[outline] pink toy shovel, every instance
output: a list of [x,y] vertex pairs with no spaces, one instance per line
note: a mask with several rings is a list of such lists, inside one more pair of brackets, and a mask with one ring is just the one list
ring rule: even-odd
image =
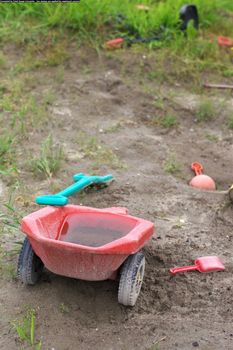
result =
[[207,175],[205,175],[202,173],[203,169],[203,167],[200,163],[196,162],[195,162],[191,164],[191,168],[195,173],[196,176],[189,182],[190,186],[201,189],[210,190],[214,190],[217,188],[213,179]]
[[173,275],[180,272],[185,272],[194,270],[198,270],[200,272],[204,273],[214,271],[218,271],[223,270],[226,268],[225,267],[221,261],[217,256],[208,256],[204,257],[201,257],[195,260],[195,265],[191,266],[188,266],[171,268],[170,271]]

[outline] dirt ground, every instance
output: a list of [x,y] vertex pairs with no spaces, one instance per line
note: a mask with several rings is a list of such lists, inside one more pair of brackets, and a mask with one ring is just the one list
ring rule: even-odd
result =
[[[64,69],[64,78],[62,82],[56,81],[55,77],[59,68],[40,68],[33,72],[36,83],[32,90],[36,97],[52,88],[56,98],[49,107],[50,118],[33,130],[23,142],[20,157],[24,157],[23,152],[36,152],[41,141],[51,132],[58,143],[63,144],[66,156],[62,168],[55,177],[57,188],[71,183],[72,175],[79,172],[106,174],[112,172],[116,180],[107,188],[78,195],[71,199],[73,203],[99,207],[123,206],[128,208],[130,214],[152,221],[155,225],[154,237],[143,249],[146,256],[146,271],[141,293],[135,307],[129,308],[117,304],[117,281],[88,282],[62,277],[45,270],[42,280],[35,287],[26,287],[14,278],[8,279],[3,276],[0,281],[0,350],[28,349],[26,345],[20,343],[11,325],[11,321],[21,317],[27,305],[36,309],[36,338],[41,340],[43,350],[93,350],[187,350],[195,348],[202,350],[233,349],[232,303],[233,292],[232,287],[233,257],[232,252],[233,207],[224,192],[233,181],[232,174],[233,154],[232,131],[225,125],[226,111],[232,112],[233,98],[228,92],[209,92],[209,97],[217,107],[219,112],[214,120],[198,123],[195,114],[195,109],[202,94],[207,93],[201,90],[195,94],[187,82],[177,81],[170,84],[147,79],[147,72],[156,66],[154,57],[138,52],[129,53],[124,51],[98,56],[95,52],[73,50],[71,57]],[[204,274],[193,272],[171,276],[169,272],[170,267],[192,263],[196,257],[216,254],[222,259],[226,267],[226,271]],[[96,137],[102,147],[111,149],[119,160],[93,166],[94,161],[82,154],[79,143],[80,132]],[[194,161],[203,162],[205,173],[215,178],[219,190],[213,192],[203,191],[191,188],[188,184],[193,175],[189,165]],[[49,180],[40,180],[23,170],[19,177],[32,201],[35,196],[49,191]],[[165,109],[176,115],[178,122],[173,128],[163,128],[154,118],[163,114]],[[24,238],[19,232],[15,237],[10,235],[1,237],[3,246]],[[179,165],[180,171],[172,175],[166,167],[172,161]],[[30,204],[26,208],[18,201],[17,206],[26,215],[37,207]],[[8,185],[3,182],[2,204],[8,195]],[[12,62],[16,59],[11,48],[4,49]],[[158,99],[164,105],[159,108]]]

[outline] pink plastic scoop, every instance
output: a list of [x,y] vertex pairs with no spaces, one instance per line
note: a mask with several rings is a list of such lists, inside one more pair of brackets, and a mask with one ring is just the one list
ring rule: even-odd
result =
[[201,257],[195,260],[195,264],[191,266],[187,266],[171,268],[170,271],[173,275],[180,272],[185,272],[194,270],[198,270],[200,272],[204,273],[214,271],[218,271],[225,270],[225,267],[221,261],[219,257],[215,256],[208,256],[204,257]]
[[207,175],[204,175],[203,172],[203,167],[200,163],[196,162],[195,162],[191,164],[191,168],[195,173],[196,176],[189,182],[190,186],[201,189],[210,190],[214,190],[217,188],[213,179]]

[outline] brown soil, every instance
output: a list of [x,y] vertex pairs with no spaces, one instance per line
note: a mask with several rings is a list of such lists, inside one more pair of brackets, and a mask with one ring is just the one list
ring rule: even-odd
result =
[[[84,195],[78,195],[71,201],[95,207],[126,206],[131,215],[142,217],[155,223],[154,237],[144,248],[146,259],[146,271],[142,290],[135,307],[129,308],[117,304],[117,281],[87,282],[58,276],[46,271],[40,283],[33,287],[26,287],[16,280],[1,278],[0,283],[0,349],[9,350],[28,348],[19,342],[10,322],[21,317],[26,307],[30,306],[36,309],[36,338],[41,339],[42,349],[69,350],[77,349],[114,350],[154,349],[165,350],[188,350],[196,347],[201,350],[233,349],[232,308],[232,279],[233,263],[232,246],[233,208],[224,192],[233,181],[232,174],[233,155],[232,133],[226,126],[226,109],[232,110],[233,99],[225,92],[217,92],[209,97],[218,105],[224,100],[218,116],[212,121],[197,123],[194,110],[200,98],[180,83],[168,86],[146,79],[146,72],[156,65],[151,57],[145,66],[145,76],[137,71],[142,59],[142,53],[132,54],[123,51],[99,57],[93,52],[72,51],[72,57],[65,66],[63,83],[55,82],[54,77],[58,68],[42,68],[33,73],[38,82],[33,92],[37,96],[49,89],[53,89],[57,98],[50,108],[50,118],[46,123],[29,134],[23,145],[26,150],[36,152],[41,141],[51,132],[59,143],[63,143],[67,157],[62,169],[56,176],[59,188],[71,182],[71,176],[78,172],[106,174],[112,172],[117,180],[102,191],[90,191]],[[110,148],[127,167],[120,169],[111,164],[92,167],[93,161],[83,156],[77,143],[81,131],[96,136],[105,146]],[[204,274],[193,272],[172,276],[168,273],[171,266],[191,264],[196,257],[216,254],[225,262],[226,271]],[[204,165],[205,173],[213,177],[221,191],[210,192],[197,190],[187,186],[193,175],[190,169],[191,161],[201,161]],[[165,129],[153,122],[153,117],[163,114],[154,102],[163,93],[164,109],[176,113],[179,123],[176,127]],[[24,172],[19,176],[33,197],[49,191],[49,181],[34,179],[31,174]],[[164,164],[173,154],[182,171],[175,175],[168,174],[164,169]],[[23,239],[23,234],[1,239],[12,243],[17,238]],[[32,206],[25,208],[19,207],[26,214],[37,208]],[[2,203],[6,197],[8,189],[4,188]],[[12,50],[8,52],[13,61],[14,54]],[[215,135],[211,141],[207,135]]]

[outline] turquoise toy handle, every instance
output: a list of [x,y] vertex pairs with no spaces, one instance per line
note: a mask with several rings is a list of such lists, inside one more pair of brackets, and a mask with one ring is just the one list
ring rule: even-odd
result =
[[75,182],[80,180],[86,175],[83,173],[78,173],[74,175],[73,178],[73,179]]
[[88,176],[82,173],[78,173],[73,176],[73,180],[76,181],[78,181],[84,178],[84,177],[90,181],[92,182],[90,183],[103,183],[108,181],[112,179],[113,179],[113,175],[110,174],[105,176]]
[[67,204],[68,204],[68,198],[63,196],[53,195],[43,195],[45,196],[40,196],[36,197],[36,203],[40,205],[44,205],[59,206],[63,206]]
[[104,183],[114,178],[111,174],[104,176],[89,176],[82,173],[74,174],[73,178],[75,182],[75,183],[56,194],[52,195],[48,195],[40,196],[36,197],[36,203],[40,205],[44,205],[61,206],[68,204],[68,197],[72,195],[81,190],[89,185],[93,184]]

